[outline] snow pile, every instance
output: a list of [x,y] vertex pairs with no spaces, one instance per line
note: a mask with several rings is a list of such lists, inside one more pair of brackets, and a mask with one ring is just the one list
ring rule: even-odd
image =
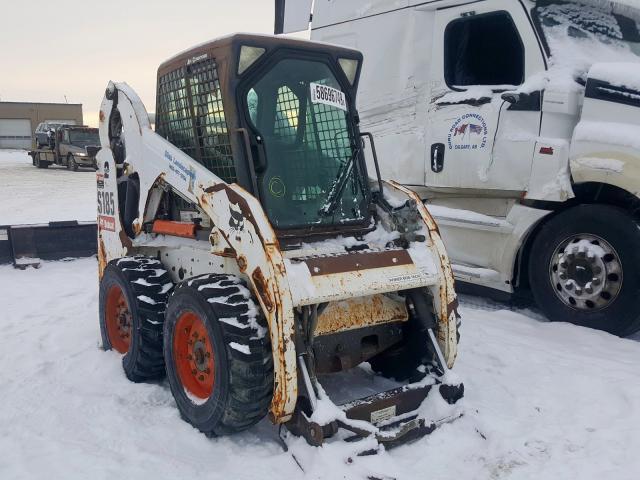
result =
[[599,63],[593,64],[589,72],[589,77],[607,82],[610,84],[624,87],[635,90],[640,91],[640,65],[625,63],[612,63]]
[[0,225],[44,223],[51,221],[96,221],[96,178],[94,170],[89,170],[74,172],[58,166],[51,166],[47,169],[39,169],[33,166],[31,158],[23,150],[0,150]]
[[622,173],[624,168],[625,162],[620,160],[613,159],[601,158],[582,157],[575,160],[571,163],[594,169],[606,171],[612,173]]
[[640,126],[623,123],[610,122],[584,121],[579,122],[574,131],[573,141],[579,141],[608,144],[636,149],[640,149]]
[[466,89],[463,91],[456,91],[448,93],[439,98],[436,102],[438,105],[459,103],[493,97],[493,91],[499,89],[507,90],[515,88],[513,86],[472,86],[468,87],[458,87]]
[[494,217],[468,210],[454,208],[431,204],[426,204],[428,211],[435,217],[437,221],[444,220],[451,220],[465,222],[491,225],[496,226],[500,225],[499,221]]
[[[619,23],[611,12],[611,5],[606,2],[591,2],[592,5],[573,3],[560,3],[541,6],[535,9],[543,28],[544,34],[551,52],[551,64],[549,70],[532,76],[518,89],[519,92],[528,93],[546,88],[563,91],[579,91],[583,87],[575,81],[579,78],[584,79],[593,64],[601,62],[628,63],[640,63],[640,49],[635,51],[631,49],[632,44],[625,39]],[[637,15],[637,9],[628,9],[624,13]]]
[[[632,480],[640,475],[640,431],[640,343],[570,325],[542,322],[517,311],[487,311],[487,302],[462,298],[461,312],[464,318],[459,358],[454,370],[465,382],[465,416],[418,441],[372,457],[353,457],[363,444],[330,443],[318,449],[307,446],[302,438],[291,441],[289,453],[283,451],[275,428],[266,420],[246,432],[230,437],[209,439],[181,420],[167,384],[133,384],[124,377],[119,354],[99,350],[97,267],[94,259],[65,262],[44,262],[41,269],[20,271],[0,266],[0,279],[3,334],[0,341],[0,461],[0,478],[16,480],[37,478],[92,479],[114,478],[168,480],[200,477],[204,471],[211,479],[363,479],[371,476],[410,479],[429,477],[441,479],[601,479]],[[340,387],[349,394],[351,377],[347,376]]]

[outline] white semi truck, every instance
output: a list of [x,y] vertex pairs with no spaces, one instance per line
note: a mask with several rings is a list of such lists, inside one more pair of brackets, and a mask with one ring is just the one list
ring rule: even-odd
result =
[[357,108],[365,130],[374,132],[383,176],[411,186],[421,197],[437,219],[458,280],[509,294],[530,293],[547,317],[626,335],[640,329],[640,227],[640,11],[636,0],[607,1],[597,0],[477,0],[355,0],[338,2],[329,0],[276,1],[276,34],[310,28],[312,39],[354,47],[365,53]]

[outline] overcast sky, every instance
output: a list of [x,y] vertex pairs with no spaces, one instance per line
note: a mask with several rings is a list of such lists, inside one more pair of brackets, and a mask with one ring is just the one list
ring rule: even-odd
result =
[[155,111],[155,87],[157,67],[165,60],[176,53],[204,41],[233,32],[273,33],[274,13],[274,0],[0,0],[0,97],[3,101],[65,102],[65,95],[68,103],[83,103],[84,122],[97,127],[97,117],[104,90],[109,80],[125,81],[137,91],[149,112]]

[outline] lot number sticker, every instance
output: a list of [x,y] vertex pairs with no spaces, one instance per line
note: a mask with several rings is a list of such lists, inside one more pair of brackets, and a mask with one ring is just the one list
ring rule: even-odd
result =
[[311,99],[312,103],[316,104],[320,103],[338,108],[347,112],[347,106],[345,94],[341,91],[337,89],[324,85],[314,83],[310,83]]

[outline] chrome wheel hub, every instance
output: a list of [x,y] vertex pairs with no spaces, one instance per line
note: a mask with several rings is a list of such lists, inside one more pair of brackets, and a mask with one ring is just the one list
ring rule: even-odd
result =
[[574,309],[594,311],[605,308],[613,302],[621,290],[622,284],[622,265],[618,254],[608,242],[598,236],[589,234],[579,234],[571,237],[562,242],[554,252],[551,261],[549,273],[551,283],[557,296],[567,305]]

